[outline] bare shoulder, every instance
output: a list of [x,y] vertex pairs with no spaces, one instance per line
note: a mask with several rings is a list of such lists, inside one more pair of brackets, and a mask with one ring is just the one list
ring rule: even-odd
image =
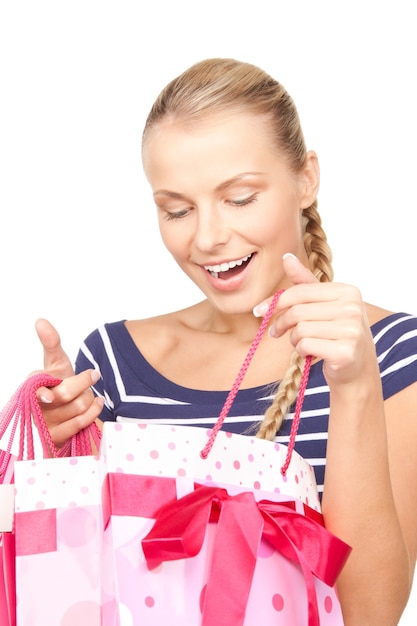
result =
[[394,312],[369,303],[365,303],[366,311],[368,319],[369,325],[371,326],[376,323],[385,318],[393,314]]

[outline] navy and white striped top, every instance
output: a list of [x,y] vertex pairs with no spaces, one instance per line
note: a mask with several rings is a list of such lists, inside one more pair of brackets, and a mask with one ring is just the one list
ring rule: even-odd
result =
[[[113,421],[140,420],[163,424],[184,424],[211,428],[218,418],[227,396],[226,391],[201,391],[180,386],[161,376],[145,359],[136,346],[128,332],[122,320],[104,325],[91,333],[82,345],[76,361],[76,372],[94,367],[100,370],[102,377],[93,389],[105,398],[105,405],[100,419]],[[373,325],[371,329],[376,347],[382,380],[384,399],[388,398],[417,380],[417,317],[403,313],[395,313]],[[314,467],[319,491],[323,488],[329,409],[329,390],[322,373],[322,361],[312,365],[305,396],[295,449]],[[239,390],[229,413],[223,425],[223,429],[235,433],[253,433],[272,399],[273,390],[270,385]],[[294,413],[290,413],[284,422],[275,440],[287,444]]]

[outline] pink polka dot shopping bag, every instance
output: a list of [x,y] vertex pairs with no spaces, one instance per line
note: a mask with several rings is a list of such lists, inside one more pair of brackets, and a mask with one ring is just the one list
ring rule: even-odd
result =
[[61,381],[40,373],[26,379],[0,414],[0,626],[100,626],[101,600],[100,548],[102,533],[102,512],[97,458],[91,455],[91,436],[98,447],[101,435],[93,427],[83,431],[58,451],[51,440],[37,402],[36,391],[41,385],[56,385]]
[[288,446],[252,437],[227,433],[220,429],[268,321],[266,316],[213,429],[145,423],[104,423],[99,462],[103,478],[102,612],[103,626],[163,626],[258,626],[264,624],[279,626],[341,626],[343,621],[335,583],[351,549],[324,528],[313,468],[293,450],[297,425],[311,360],[307,359],[296,407],[293,430]]

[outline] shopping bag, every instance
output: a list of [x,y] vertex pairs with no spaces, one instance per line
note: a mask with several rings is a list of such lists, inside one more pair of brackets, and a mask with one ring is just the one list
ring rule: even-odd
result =
[[100,569],[102,525],[100,489],[97,458],[93,456],[74,457],[23,461],[15,463],[15,484],[16,488],[14,529],[16,545],[15,565],[16,569],[17,626],[100,626],[100,608],[101,602]]
[[[58,626],[72,626],[101,624],[98,617],[96,621],[83,622],[77,614],[72,619],[70,607],[84,600],[88,589],[87,602],[100,601],[100,587],[97,581],[101,516],[99,489],[95,458],[91,455],[93,442],[99,447],[100,434],[96,426],[86,429],[74,437],[61,449],[57,450],[49,433],[36,397],[36,391],[41,385],[54,386],[62,380],[40,373],[32,376],[22,383],[0,414],[0,502],[2,513],[0,517],[0,607],[2,619],[1,626]],[[91,571],[95,564],[96,571],[91,575],[91,589],[86,585],[80,590],[82,577]],[[85,539],[89,533],[90,543]],[[72,578],[64,579],[67,574]]]
[[310,465],[294,451],[294,441],[311,359],[307,359],[296,410],[293,432],[288,446],[247,436],[231,434],[220,429],[264,329],[262,325],[213,430],[157,425],[150,423],[105,423],[99,461],[103,478],[103,506],[104,526],[102,572],[102,626],[130,626],[134,624],[182,626],[186,624],[208,626],[257,626],[261,624],[313,626],[341,626],[343,621],[335,583],[351,549],[324,528],[314,473]]
[[[102,579],[103,591],[103,626],[143,623],[151,626],[169,621],[170,625],[193,624],[304,624],[338,625],[343,623],[334,583],[348,552],[347,548],[323,529],[314,479],[310,466],[294,452],[285,477],[280,471],[286,456],[285,446],[249,437],[219,432],[214,446],[207,459],[202,459],[199,453],[209,436],[209,431],[194,427],[173,428],[159,425],[109,424],[104,425],[100,462],[106,467],[103,497],[105,527],[103,545]],[[316,601],[319,620],[309,616],[308,606]],[[327,584],[310,573],[318,566],[322,568]],[[206,615],[202,615],[204,593],[206,598]],[[230,602],[235,594],[237,603],[230,607]],[[248,569],[243,568],[242,557],[245,564],[249,558]],[[207,613],[222,606],[221,612]]]

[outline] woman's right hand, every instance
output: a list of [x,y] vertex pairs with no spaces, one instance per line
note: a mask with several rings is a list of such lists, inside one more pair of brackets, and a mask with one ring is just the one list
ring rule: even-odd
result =
[[93,369],[87,370],[75,375],[70,359],[62,348],[59,334],[49,321],[40,318],[36,323],[36,330],[44,351],[44,370],[49,374],[63,380],[60,384],[54,387],[40,387],[37,392],[39,403],[53,441],[58,448],[78,432],[91,424],[99,417],[104,403],[103,399],[95,396],[91,388],[100,378],[100,372]]

